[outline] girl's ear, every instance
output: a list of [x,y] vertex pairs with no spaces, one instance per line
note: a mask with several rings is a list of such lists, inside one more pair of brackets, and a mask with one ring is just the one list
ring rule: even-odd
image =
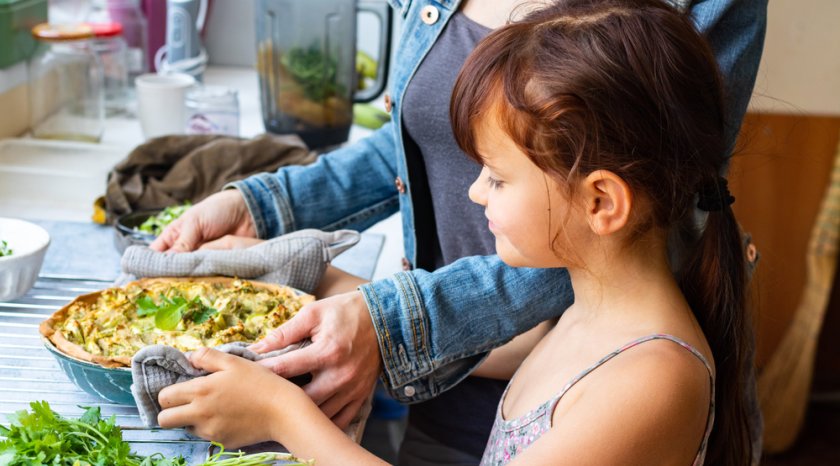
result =
[[582,192],[585,203],[585,207],[590,227],[595,234],[602,236],[610,235],[618,231],[628,223],[633,202],[632,192],[626,182],[613,172],[606,170],[598,170],[591,173],[582,181]]

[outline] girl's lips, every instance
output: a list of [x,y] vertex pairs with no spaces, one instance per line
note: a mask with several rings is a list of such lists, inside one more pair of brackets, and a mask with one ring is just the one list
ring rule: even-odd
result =
[[491,221],[488,220],[488,228],[492,231],[490,232],[495,232],[495,224]]

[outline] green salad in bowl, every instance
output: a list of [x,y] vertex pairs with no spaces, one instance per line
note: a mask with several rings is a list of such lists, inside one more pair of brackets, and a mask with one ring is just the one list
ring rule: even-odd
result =
[[156,236],[160,235],[165,228],[167,226],[182,215],[191,206],[191,202],[187,201],[184,204],[166,207],[158,213],[149,217],[141,224],[136,229],[136,230]]
[[159,209],[137,211],[125,214],[119,217],[114,224],[115,230],[114,243],[117,250],[122,253],[130,245],[149,245],[160,235],[167,226],[182,215],[192,205],[189,200],[182,204]]

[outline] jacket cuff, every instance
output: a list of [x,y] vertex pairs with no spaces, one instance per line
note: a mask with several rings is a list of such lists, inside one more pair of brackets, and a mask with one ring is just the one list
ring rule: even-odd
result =
[[293,213],[288,198],[288,192],[275,173],[263,173],[238,181],[226,184],[223,189],[237,188],[243,196],[249,212],[253,219],[258,238],[266,239],[276,237],[289,232],[295,231],[295,225]]
[[389,391],[400,390],[409,397],[438,391],[428,383],[420,384],[414,382],[433,371],[429,351],[428,327],[423,302],[413,278],[409,273],[401,272],[390,278],[369,283],[359,287],[367,304],[376,333],[384,368],[384,380]]

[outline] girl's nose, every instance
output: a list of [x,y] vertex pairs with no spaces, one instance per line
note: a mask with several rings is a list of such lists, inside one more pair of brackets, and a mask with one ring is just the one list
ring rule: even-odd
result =
[[473,182],[468,191],[468,194],[471,201],[482,206],[486,206],[487,183],[482,183],[483,178],[485,177],[485,173],[486,169],[482,167],[482,170],[476,180]]

